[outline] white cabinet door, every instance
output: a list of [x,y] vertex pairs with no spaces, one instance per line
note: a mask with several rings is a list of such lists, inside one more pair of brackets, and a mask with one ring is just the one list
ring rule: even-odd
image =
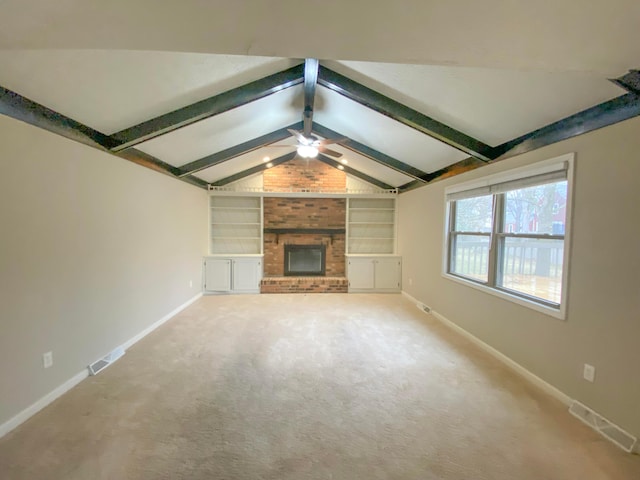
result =
[[372,258],[351,258],[348,262],[348,274],[349,288],[354,290],[363,289],[374,289],[374,264]]
[[250,259],[233,259],[233,291],[258,291],[260,287],[261,273],[261,260],[252,258]]
[[205,291],[226,292],[231,291],[231,273],[232,263],[230,259],[216,259],[210,258],[205,260],[205,280],[204,287]]
[[400,290],[401,268],[401,262],[399,258],[381,258],[374,259],[375,269],[375,276],[374,285],[376,290]]
[[349,292],[384,292],[388,293],[400,291],[401,273],[401,257],[396,256],[392,257],[376,256],[372,257],[351,257],[348,261],[348,270]]

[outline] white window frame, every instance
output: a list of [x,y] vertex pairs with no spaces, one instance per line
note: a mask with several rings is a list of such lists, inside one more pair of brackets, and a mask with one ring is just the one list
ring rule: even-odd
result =
[[[530,165],[491,175],[468,182],[450,186],[445,189],[444,236],[442,263],[442,276],[457,283],[471,287],[562,320],[566,319],[568,300],[569,263],[571,244],[571,229],[573,210],[572,206],[573,192],[575,153],[570,153]],[[449,273],[450,245],[450,202],[456,200],[447,200],[450,196],[472,190],[479,191],[478,195],[492,195],[491,187],[502,183],[515,181],[560,170],[566,168],[567,184],[567,197],[563,257],[562,284],[562,294],[561,303],[557,308],[520,295],[512,294],[492,286],[479,283],[461,276]],[[496,235],[493,227],[491,236]],[[492,237],[492,244],[496,241]]]

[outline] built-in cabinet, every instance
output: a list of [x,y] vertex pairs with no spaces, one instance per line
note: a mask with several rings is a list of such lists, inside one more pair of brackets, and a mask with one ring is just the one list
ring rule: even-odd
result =
[[239,256],[237,257],[207,257],[204,261],[204,271],[203,288],[205,292],[216,293],[259,293],[262,276],[262,256]]
[[401,257],[397,256],[347,256],[347,276],[349,284],[349,292],[399,292],[401,289]]
[[[263,196],[244,196],[210,195],[210,255],[204,261],[204,291],[210,293],[256,293],[260,291],[260,282],[262,278],[263,222]],[[401,258],[396,255],[396,198],[356,198],[352,197],[347,200],[346,237],[346,266],[350,292],[399,292],[401,287]]]
[[348,202],[347,217],[347,254],[395,254],[395,198],[350,198]]

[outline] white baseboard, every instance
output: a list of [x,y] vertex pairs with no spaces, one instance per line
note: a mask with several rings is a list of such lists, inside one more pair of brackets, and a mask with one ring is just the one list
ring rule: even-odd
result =
[[146,336],[159,327],[203,296],[202,291],[195,296],[183,304],[179,306],[157,321],[133,337],[123,344],[122,343],[122,348],[126,350]]
[[[434,310],[431,310],[431,314],[442,323],[466,338],[501,362],[515,372],[564,404],[568,407],[572,404],[573,399],[555,387],[531,372],[510,358],[494,348]],[[401,292],[404,296],[417,305],[424,304],[404,291]]]
[[40,411],[62,395],[88,377],[88,369],[83,369],[83,370],[47,394],[6,422],[0,425],[0,438],[2,437]]
[[[0,438],[1,438],[44,408],[88,377],[88,369],[84,368],[81,372],[78,373],[22,411],[4,423],[0,425]],[[147,335],[203,296],[201,292],[195,296],[166,315],[123,344],[122,347],[126,350]]]

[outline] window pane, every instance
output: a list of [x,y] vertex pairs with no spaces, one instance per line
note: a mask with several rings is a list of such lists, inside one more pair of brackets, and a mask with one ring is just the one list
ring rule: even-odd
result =
[[567,180],[553,183],[509,191],[505,193],[505,206],[503,232],[513,233],[564,234],[565,228],[567,189]]
[[498,285],[511,290],[540,298],[560,305],[562,294],[562,273],[564,240],[554,240],[505,237],[501,246],[501,264]]
[[456,201],[454,228],[455,231],[477,232],[490,232],[492,227],[492,206],[493,196],[489,196],[475,197]]
[[484,282],[488,280],[489,236],[482,236],[457,234],[452,238],[451,267],[451,272],[460,275]]

